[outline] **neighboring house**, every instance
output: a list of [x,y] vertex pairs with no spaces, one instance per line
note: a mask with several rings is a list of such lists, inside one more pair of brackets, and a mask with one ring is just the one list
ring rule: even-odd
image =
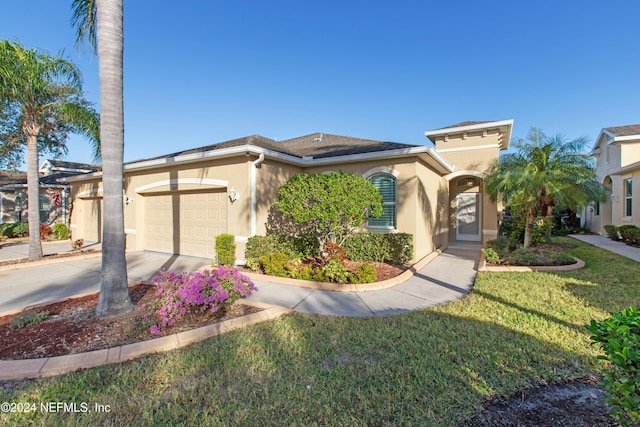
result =
[[597,179],[610,190],[611,194],[610,202],[603,204],[597,203],[593,204],[586,209],[586,226],[594,233],[605,234],[604,225],[616,225],[633,224],[640,227],[640,124],[605,128],[601,131],[590,154],[597,158]]
[[[369,220],[366,230],[384,233],[405,232],[413,235],[415,259],[419,259],[453,241],[482,242],[497,237],[498,212],[496,207],[484,193],[483,178],[490,161],[498,157],[499,151],[508,148],[513,120],[489,122],[468,122],[424,133],[436,145],[411,145],[318,133],[278,142],[261,136],[255,135],[154,158],[130,162],[125,165],[124,219],[128,250],[147,250],[211,258],[214,254],[214,237],[221,233],[232,233],[238,242],[236,257],[242,263],[246,241],[251,235],[265,235],[279,187],[291,177],[302,172],[319,173],[342,170],[360,175],[374,184],[384,197],[384,217]],[[100,172],[66,179],[70,183],[74,207],[71,225],[74,237],[92,241],[101,241],[102,205],[102,185]]]
[[[40,213],[40,221],[49,225],[58,222],[68,223],[70,211],[69,206],[69,184],[57,181],[61,178],[97,171],[96,167],[91,165],[55,160],[46,160],[40,168],[40,199],[38,208]],[[26,172],[10,171],[0,171],[0,223],[26,222],[28,217],[27,176]]]

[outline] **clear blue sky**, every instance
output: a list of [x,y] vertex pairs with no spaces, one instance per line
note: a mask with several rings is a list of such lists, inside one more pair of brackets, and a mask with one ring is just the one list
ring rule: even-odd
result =
[[[640,123],[640,2],[636,0],[596,1],[376,1],[285,1],[125,0],[125,162],[256,134],[280,140],[320,132],[415,144],[428,144],[423,132],[468,120],[515,120],[513,137],[525,137],[530,126],[540,127],[547,134],[563,133],[572,138],[586,134],[592,142],[603,127]],[[74,34],[70,25],[70,0],[3,1],[0,19],[0,38],[22,42],[27,48],[39,48],[55,54],[64,49],[66,56],[82,68],[88,99],[99,104],[97,60],[74,48]],[[88,144],[78,137],[73,137],[67,161],[90,162]]]

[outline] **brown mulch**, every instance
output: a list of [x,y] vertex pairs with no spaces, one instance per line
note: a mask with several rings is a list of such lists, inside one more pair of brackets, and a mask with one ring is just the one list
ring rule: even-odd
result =
[[24,311],[17,314],[0,317],[0,360],[10,360],[41,358],[93,351],[151,339],[192,329],[257,312],[262,309],[237,303],[221,316],[209,313],[186,316],[174,325],[166,328],[158,335],[151,334],[149,328],[155,323],[152,317],[146,316],[148,309],[142,306],[151,303],[155,294],[155,285],[139,284],[130,288],[130,294],[135,306],[132,312],[120,316],[108,318],[96,318],[95,309],[98,299],[98,294],[60,301],[26,310],[30,313],[49,312],[47,319],[40,323],[20,328],[11,328],[11,319],[25,315]]

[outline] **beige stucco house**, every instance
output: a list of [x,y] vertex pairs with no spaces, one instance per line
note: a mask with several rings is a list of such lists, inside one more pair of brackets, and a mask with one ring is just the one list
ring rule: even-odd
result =
[[587,227],[593,232],[604,234],[604,225],[617,225],[632,224],[640,227],[640,174],[640,124],[612,127],[602,129],[591,152],[597,158],[597,175],[599,182],[603,183],[611,192],[610,202],[603,204],[596,203],[587,208],[585,222]]
[[[304,172],[315,173],[343,170],[369,179],[384,197],[385,215],[366,224],[366,229],[383,233],[404,232],[413,234],[415,259],[419,259],[453,241],[481,242],[497,237],[498,210],[483,192],[483,178],[489,162],[508,146],[514,120],[486,122],[468,122],[427,132],[425,145],[411,145],[318,133],[278,142],[261,136],[255,135],[158,157],[127,163],[125,167],[124,213],[127,251],[147,250],[211,258],[214,254],[214,237],[222,232],[234,234],[237,244],[236,258],[242,263],[246,241],[251,235],[266,235],[266,224],[279,187],[293,175]],[[73,237],[93,241],[101,240],[102,204],[102,188],[100,172],[70,179],[74,207],[71,222]]]
[[[57,160],[45,160],[39,170],[40,191],[38,208],[41,222],[49,225],[59,222],[67,224],[70,216],[69,201],[69,184],[60,181],[60,179],[71,176],[93,172],[98,169],[94,166],[80,163]],[[26,172],[16,171],[0,171],[0,223],[26,222],[28,217],[27,176]]]

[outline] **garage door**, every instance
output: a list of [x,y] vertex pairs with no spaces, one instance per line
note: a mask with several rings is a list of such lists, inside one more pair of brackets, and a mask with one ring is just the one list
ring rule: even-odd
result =
[[144,244],[146,250],[210,258],[214,258],[214,237],[226,231],[227,218],[226,213],[226,191],[201,193],[173,194],[146,196],[144,212],[145,219]]

